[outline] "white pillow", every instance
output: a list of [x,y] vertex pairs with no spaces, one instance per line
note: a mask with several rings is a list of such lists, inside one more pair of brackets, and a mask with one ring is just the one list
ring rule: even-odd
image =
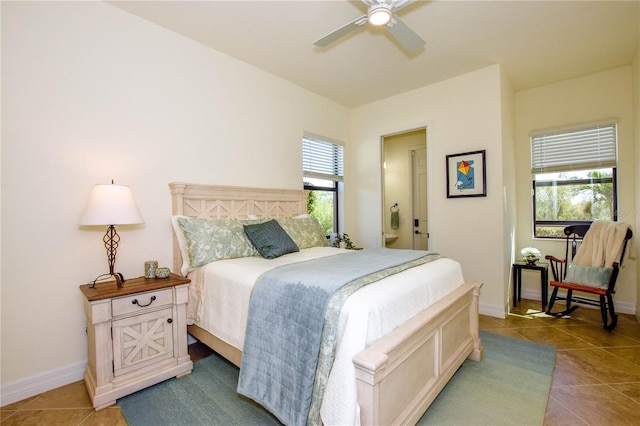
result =
[[184,234],[181,229],[178,223],[178,218],[188,218],[187,216],[175,215],[171,217],[171,221],[172,225],[177,241],[182,260],[182,263],[180,272],[183,276],[187,276],[189,269],[189,259]]

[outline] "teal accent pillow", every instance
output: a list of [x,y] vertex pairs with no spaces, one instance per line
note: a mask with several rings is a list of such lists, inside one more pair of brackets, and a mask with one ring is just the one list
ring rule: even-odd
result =
[[278,222],[295,243],[299,249],[303,249],[315,247],[328,246],[328,241],[324,230],[316,218],[309,216],[301,217],[278,219]]
[[613,269],[614,268],[600,267],[595,267],[570,264],[568,267],[566,276],[564,281],[570,283],[578,284],[591,287],[604,289],[608,288],[609,282]]
[[271,259],[279,257],[285,254],[299,251],[298,247],[276,220],[270,220],[264,223],[249,225],[244,225],[244,231],[256,249],[264,258]]

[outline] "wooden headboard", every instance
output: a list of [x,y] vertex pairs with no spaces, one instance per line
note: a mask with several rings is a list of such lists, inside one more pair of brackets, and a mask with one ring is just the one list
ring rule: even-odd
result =
[[[169,184],[172,197],[172,215],[180,215],[197,218],[210,219],[247,219],[249,215],[267,218],[285,218],[307,213],[307,196],[305,190],[262,188],[211,185],[174,182]],[[179,273],[182,263],[182,259],[175,235],[173,235],[173,270]]]

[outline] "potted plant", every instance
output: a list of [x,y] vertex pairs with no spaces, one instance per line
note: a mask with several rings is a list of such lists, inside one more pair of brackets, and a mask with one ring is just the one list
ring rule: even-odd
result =
[[333,245],[335,247],[341,247],[341,243],[344,243],[344,247],[345,249],[354,250],[358,250],[359,248],[355,246],[355,245],[351,240],[348,234],[344,233],[342,234],[337,234],[334,240]]
[[525,247],[520,252],[524,261],[528,263],[530,265],[535,265],[535,264],[539,259],[541,255],[540,251],[536,248],[532,247]]

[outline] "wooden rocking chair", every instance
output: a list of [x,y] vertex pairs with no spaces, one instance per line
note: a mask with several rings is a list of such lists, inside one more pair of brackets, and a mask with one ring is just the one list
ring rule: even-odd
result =
[[[596,221],[591,224],[567,226],[564,230],[566,240],[565,259],[559,259],[550,255],[544,256],[550,263],[554,280],[550,282],[553,290],[546,314],[559,317],[569,315],[579,307],[570,305],[574,303],[599,306],[604,328],[611,331],[616,327],[618,316],[615,311],[613,296],[617,277],[627,249],[627,245],[633,234],[630,228],[626,224],[607,221]],[[566,310],[555,313],[551,310],[556,300],[566,300]],[[574,296],[574,291],[596,295],[597,299],[588,297]],[[558,295],[558,291],[561,287],[567,291],[565,298]],[[578,242],[583,238],[583,244]]]

